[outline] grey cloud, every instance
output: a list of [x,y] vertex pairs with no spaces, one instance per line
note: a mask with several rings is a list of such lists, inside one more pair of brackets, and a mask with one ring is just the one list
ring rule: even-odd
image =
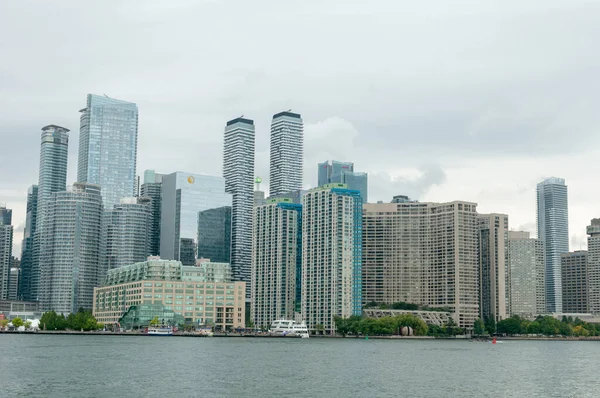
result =
[[421,200],[430,188],[435,185],[442,185],[446,180],[446,174],[440,165],[430,164],[418,168],[418,176],[413,178],[404,176],[395,177],[386,172],[369,173],[369,179],[370,201],[374,202],[380,200],[389,203],[394,195],[407,195],[412,199]]

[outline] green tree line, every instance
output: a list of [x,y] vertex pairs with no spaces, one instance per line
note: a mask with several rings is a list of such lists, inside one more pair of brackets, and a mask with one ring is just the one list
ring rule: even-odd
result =
[[459,327],[451,317],[444,326],[433,325],[429,325],[420,318],[411,314],[401,314],[401,315],[378,318],[369,318],[357,316],[352,316],[348,318],[335,317],[336,333],[344,336],[349,334],[358,335],[396,335],[401,334],[401,329],[405,326],[413,328],[413,335],[420,336],[427,336],[441,337],[454,336],[464,334],[464,330]]
[[[550,336],[600,336],[600,325],[584,322],[582,319],[563,316],[562,321],[551,316],[539,316],[534,320],[527,320],[516,315],[503,320],[495,324],[496,333],[510,335],[523,335],[530,334]],[[474,327],[474,334],[483,334],[482,324],[481,320],[476,320]],[[495,333],[493,330],[489,330],[488,326],[492,326],[486,323],[485,328],[491,334]]]
[[81,330],[88,331],[102,329],[104,325],[98,322],[92,315],[91,311],[87,311],[82,308],[75,314],[71,313],[66,318],[63,313],[59,315],[53,311],[46,312],[41,316],[39,327],[43,330]]

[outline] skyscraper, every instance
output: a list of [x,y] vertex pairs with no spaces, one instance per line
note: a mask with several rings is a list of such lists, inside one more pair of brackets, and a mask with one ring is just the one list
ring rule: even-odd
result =
[[[253,194],[255,154],[255,129],[253,120],[240,117],[227,122],[224,137],[224,149],[223,176],[225,180],[225,191],[233,196],[232,211],[232,233],[231,260],[233,279],[237,281],[244,281],[249,286],[251,277],[252,225]],[[250,288],[246,292],[249,299]]]
[[23,300],[30,301],[34,300],[31,295],[31,285],[33,261],[33,251],[34,237],[36,229],[38,193],[38,185],[33,185],[28,188],[26,207],[26,219],[22,243],[21,262],[21,271],[19,281],[19,295]]
[[138,109],[136,104],[103,96],[88,94],[86,108],[80,110],[81,116],[78,168],[77,181],[100,185],[105,208],[110,209],[114,205],[119,203],[120,197],[133,197],[136,181],[136,169],[138,126]]
[[546,299],[547,311],[553,313],[562,313],[561,259],[560,254],[569,252],[568,211],[568,192],[564,179],[552,177],[540,182],[537,186],[537,219],[538,239],[544,242],[545,248],[546,278]]
[[12,214],[12,210],[8,209],[4,206],[0,206],[0,299],[5,300],[9,298],[9,286],[10,272],[12,264],[12,249],[13,237]]
[[292,191],[301,189],[303,184],[303,121],[300,114],[284,111],[274,115],[272,120],[271,127],[270,156],[270,196],[274,195],[283,194]]
[[498,322],[510,316],[510,268],[508,262],[508,216],[504,214],[497,214],[478,214],[479,242],[479,251],[480,318],[486,320],[491,318]]
[[137,198],[121,198],[120,203],[109,210],[105,210],[103,217],[102,230],[101,258],[102,270],[101,278],[110,269],[145,261],[150,254],[150,247],[151,219],[152,211],[150,198],[139,197]]
[[561,267],[562,289],[562,313],[588,313],[589,309],[588,302],[587,267],[588,259],[588,255],[587,251],[574,251],[576,252],[561,253]]
[[65,314],[76,312],[79,308],[92,309],[94,287],[99,286],[102,273],[99,259],[102,210],[101,188],[97,185],[82,183],[76,183],[65,192],[54,192],[48,204],[47,220],[41,237],[40,250],[43,254],[43,267],[41,267],[41,281],[40,296],[41,308],[45,311],[51,310]]
[[144,173],[144,182],[141,187],[141,191],[140,195],[151,199],[151,222],[149,234],[149,253],[153,256],[160,256],[161,216],[161,209],[162,175],[157,173],[153,170],[146,170]]
[[201,211],[198,214],[198,235],[197,258],[209,258],[212,262],[223,263],[230,263],[231,259],[231,206],[224,206]]
[[478,244],[477,203],[458,201],[443,203],[424,203],[411,201],[407,198],[394,197],[398,199],[392,203],[364,204],[362,233],[363,237],[363,254],[362,269],[363,303],[386,303],[405,302],[430,306],[450,308],[458,325],[464,328],[471,328],[479,314],[478,265]]
[[596,315],[600,313],[600,219],[596,218],[591,220],[590,224],[587,228],[588,239],[587,274],[588,296],[589,312]]
[[350,190],[343,184],[332,184],[311,190],[304,196],[302,208],[302,253],[301,316],[306,322],[309,329],[315,331],[318,325],[322,325],[325,331],[331,334],[335,331],[334,316],[348,317],[354,315],[362,315],[362,277],[361,273],[362,261],[362,200],[358,191]]
[[351,162],[341,162],[333,160],[330,162],[328,161],[318,164],[318,185],[320,186],[332,183],[340,183],[347,184],[349,189],[360,191],[363,203],[368,203],[368,174],[363,172],[354,172],[354,164]]
[[9,281],[8,296],[8,300],[18,300],[19,294],[19,289],[18,291],[21,269],[17,267],[11,267],[10,270]]
[[302,252],[302,205],[293,203],[288,199],[270,199],[268,204],[256,206],[254,210],[252,263],[251,308],[251,318],[258,328],[269,328],[273,321],[281,319],[294,319],[296,312],[300,312],[301,290]]
[[33,260],[30,281],[30,299],[35,300],[39,300],[39,290],[41,271],[41,267],[45,267],[45,261],[40,260],[40,237],[45,227],[45,222],[47,211],[47,205],[51,201],[53,193],[66,190],[66,185],[68,150],[69,130],[63,127],[53,125],[49,125],[42,128],[39,172],[39,176],[37,196],[37,212],[34,237]]
[[527,317],[533,317],[546,313],[545,276],[544,247],[544,243],[538,239],[530,238],[529,232],[519,231],[508,231],[508,238],[510,278],[510,289],[511,315],[517,315]]
[[198,242],[198,236],[213,231],[198,231],[198,221],[200,212],[211,209],[217,209],[232,205],[232,195],[225,192],[227,182],[221,177],[216,177],[183,172],[176,172],[162,177],[161,230],[161,237],[160,252],[161,258],[169,260],[179,260],[185,265],[195,265],[196,253]]

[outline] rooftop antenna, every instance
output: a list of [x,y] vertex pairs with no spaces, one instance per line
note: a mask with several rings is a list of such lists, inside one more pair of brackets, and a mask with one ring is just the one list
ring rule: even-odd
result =
[[243,118],[244,117],[243,113],[239,118]]
[[111,98],[106,95],[107,94],[102,94],[107,98]]

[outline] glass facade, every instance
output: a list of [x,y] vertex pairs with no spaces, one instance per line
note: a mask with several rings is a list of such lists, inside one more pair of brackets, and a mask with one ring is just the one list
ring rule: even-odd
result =
[[537,217],[538,239],[544,242],[546,270],[546,304],[548,313],[562,313],[562,291],[561,268],[561,254],[569,252],[568,211],[568,194],[565,179],[553,177],[545,180],[537,185]]
[[33,261],[33,241],[35,232],[37,215],[38,187],[36,184],[28,188],[26,207],[26,221],[24,231],[24,237],[22,242],[21,265],[21,274],[19,282],[19,297],[24,300],[32,300],[31,293],[31,284]]
[[149,251],[150,255],[156,256],[160,255],[161,210],[162,174],[155,173],[154,170],[146,170],[144,174],[144,182],[141,187],[140,196],[150,198],[151,200],[151,216],[149,236]]
[[[163,176],[162,188],[161,219],[161,239],[160,254],[162,258],[185,261],[185,265],[194,265],[196,256],[198,233],[198,214],[203,211],[211,209],[217,209],[232,205],[232,195],[225,192],[225,182],[224,178],[181,172],[176,172]],[[181,244],[183,239],[186,239],[185,244]],[[185,253],[185,259],[180,258]],[[193,243],[193,248],[189,243]]]
[[81,117],[78,168],[77,182],[85,182],[101,186],[104,204],[106,208],[112,208],[121,198],[134,196],[134,189],[136,182],[136,170],[138,123],[138,109],[136,104],[103,96],[88,94],[86,108],[81,110]]
[[231,206],[223,206],[225,207],[216,208],[202,211],[198,213],[198,243],[197,258],[207,258],[214,262],[230,263],[231,247]]
[[318,185],[320,186],[332,183],[342,183],[347,185],[349,189],[359,191],[364,204],[368,202],[368,174],[363,172],[354,172],[354,164],[350,162],[341,162],[333,160],[330,165],[329,161],[318,164]]

